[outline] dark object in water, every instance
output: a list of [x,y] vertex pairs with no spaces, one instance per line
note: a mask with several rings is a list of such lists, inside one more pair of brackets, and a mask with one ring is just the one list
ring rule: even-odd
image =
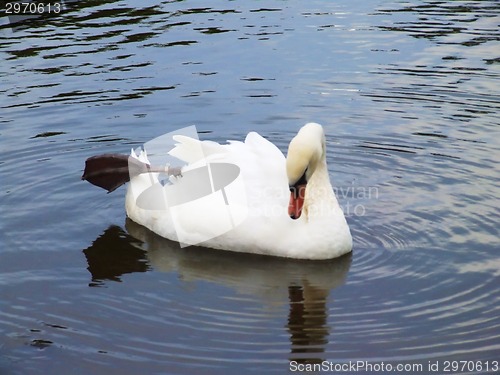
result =
[[177,176],[181,174],[180,168],[155,168],[132,157],[121,154],[103,154],[90,157],[85,161],[85,169],[81,179],[86,180],[92,184],[102,188],[106,190],[110,193],[122,185],[130,181],[131,178],[143,173],[149,173],[154,172]]

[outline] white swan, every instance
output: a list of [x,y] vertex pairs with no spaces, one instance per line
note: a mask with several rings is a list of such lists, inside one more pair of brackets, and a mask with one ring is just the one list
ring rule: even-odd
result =
[[[290,142],[287,159],[275,145],[254,132],[249,133],[244,142],[231,141],[224,145],[208,141],[201,141],[183,136],[173,136],[178,144],[168,153],[188,163],[182,170],[182,177],[171,177],[167,188],[176,189],[176,194],[188,190],[197,184],[192,177],[208,165],[215,166],[235,165],[239,167],[238,177],[231,180],[223,189],[211,180],[213,194],[204,195],[197,192],[198,199],[184,200],[183,204],[169,205],[169,198],[159,173],[143,173],[131,178],[126,197],[126,212],[131,219],[163,237],[184,243],[219,249],[302,259],[324,259],[335,258],[352,250],[352,239],[348,225],[331,186],[327,169],[325,137],[322,126],[315,123],[307,123]],[[145,153],[137,155],[132,150],[132,157],[149,164]],[[148,197],[154,201],[154,207],[147,207]],[[212,168],[212,175],[216,174],[216,169]]]

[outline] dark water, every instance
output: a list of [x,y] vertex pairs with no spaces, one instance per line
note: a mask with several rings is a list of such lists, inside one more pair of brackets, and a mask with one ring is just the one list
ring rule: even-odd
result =
[[[495,1],[434,1],[394,2],[381,1],[246,1],[122,1],[67,2],[63,13],[14,23],[15,18],[0,17],[0,162],[2,219],[0,259],[0,374],[181,374],[288,373],[291,361],[306,363],[363,361],[421,365],[427,374],[429,362],[439,364],[439,373],[445,373],[445,361],[475,361],[470,368],[455,373],[481,373],[500,359],[500,292],[499,213],[500,5]],[[254,129],[284,149],[297,129],[307,121],[322,122],[327,132],[330,173],[356,242],[352,255],[328,262],[301,262],[193,248],[182,249],[125,220],[123,188],[109,195],[79,180],[85,159],[94,154],[126,151],[162,134],[194,123],[205,140],[239,139]]]

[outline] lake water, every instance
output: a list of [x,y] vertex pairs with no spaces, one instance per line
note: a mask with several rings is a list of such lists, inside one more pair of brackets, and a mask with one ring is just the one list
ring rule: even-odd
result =
[[[483,373],[500,360],[499,121],[500,99],[500,4],[496,1],[214,1],[109,1],[67,2],[61,14],[25,19],[0,17],[0,174],[1,178],[0,319],[0,374],[183,374],[286,373],[299,365],[358,362],[423,365],[421,373],[430,373],[430,366],[445,374],[447,361],[470,361],[455,373]],[[354,236],[353,254],[327,262],[296,261],[193,248],[182,249],[125,219],[123,187],[109,195],[80,179],[86,157],[107,152],[124,153],[160,135],[195,123],[203,140],[241,139],[254,129],[284,150],[299,127],[310,121],[322,123],[326,130],[330,176]]]

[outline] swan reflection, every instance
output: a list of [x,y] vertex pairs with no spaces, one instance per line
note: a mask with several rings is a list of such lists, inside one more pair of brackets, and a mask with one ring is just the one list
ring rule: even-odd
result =
[[285,328],[290,337],[290,360],[305,363],[322,362],[328,341],[332,322],[328,323],[328,311],[327,300],[332,289],[344,284],[351,262],[351,254],[330,261],[304,261],[241,253],[235,253],[196,247],[180,248],[178,243],[167,240],[128,219],[125,224],[126,231],[118,226],[109,226],[84,252],[92,278],[91,286],[99,286],[104,284],[106,280],[121,281],[121,275],[134,272],[146,272],[152,268],[164,272],[175,272],[185,281],[199,280],[221,284],[245,295],[257,296],[265,306],[272,307],[288,305],[288,316],[285,320]]
[[146,251],[140,248],[141,243],[126,233],[123,229],[116,225],[112,225],[105,230],[102,234],[93,241],[92,245],[83,251],[86,257],[88,265],[88,270],[92,276],[92,280],[89,286],[102,286],[104,280],[121,281],[120,277],[125,274],[137,272],[145,272],[151,269],[147,260]]

